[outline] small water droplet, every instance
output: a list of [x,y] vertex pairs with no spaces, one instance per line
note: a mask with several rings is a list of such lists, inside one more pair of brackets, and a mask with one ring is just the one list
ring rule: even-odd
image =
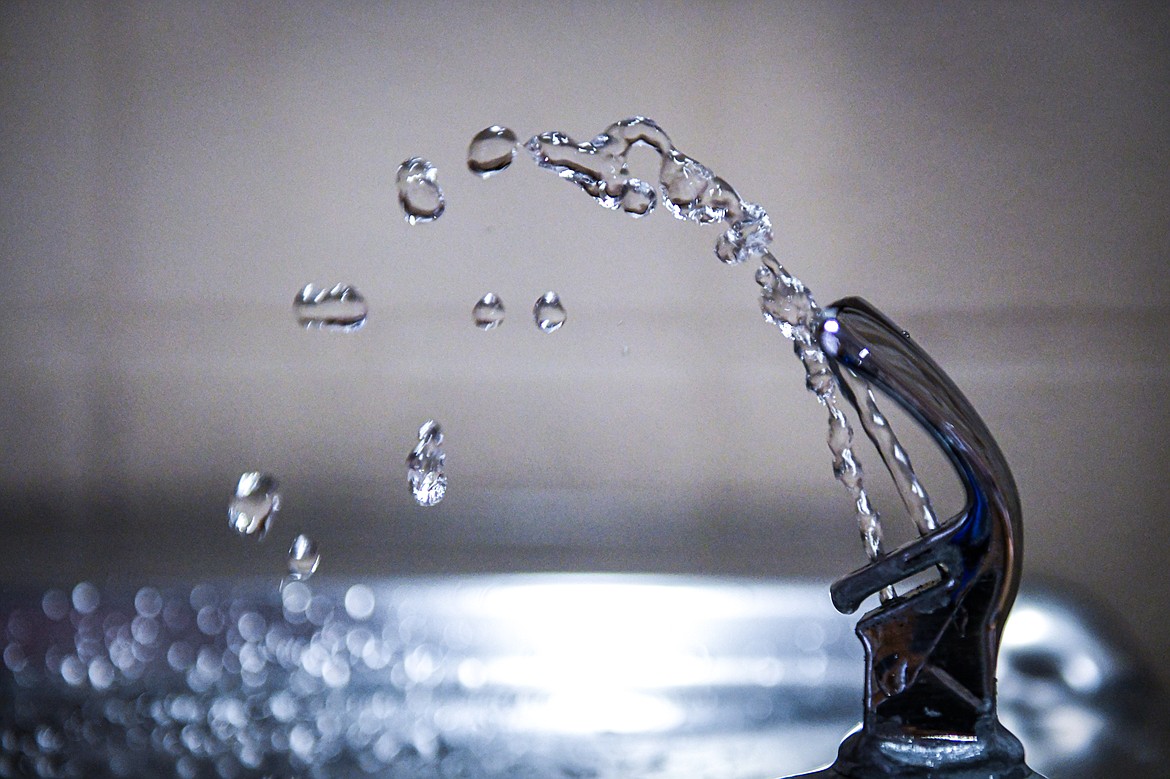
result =
[[368,308],[364,298],[358,290],[352,286],[341,284],[328,288],[308,284],[295,296],[293,305],[298,324],[307,329],[318,329],[345,332],[355,331],[364,325],[368,312]]
[[539,329],[547,333],[555,332],[563,325],[567,317],[566,312],[557,293],[550,291],[539,297],[533,307],[534,320]]
[[408,483],[416,502],[422,506],[434,506],[444,498],[447,486],[447,478],[444,473],[445,454],[442,448],[443,434],[440,425],[433,420],[429,420],[420,427],[418,434],[418,443],[406,459]]
[[320,559],[316,542],[303,534],[298,534],[294,539],[288,553],[288,567],[290,580],[307,580],[317,569]]
[[445,209],[445,199],[437,181],[437,168],[428,161],[420,157],[413,157],[403,162],[398,169],[396,180],[399,200],[407,222],[412,225],[422,222],[430,222],[440,217]]
[[467,164],[470,171],[482,178],[486,178],[507,168],[514,160],[517,143],[517,136],[510,128],[494,125],[482,130],[474,136],[469,146]]
[[473,307],[473,317],[475,326],[483,330],[488,330],[498,327],[504,321],[505,308],[498,296],[490,292],[484,295]]
[[630,178],[621,199],[621,207],[624,212],[636,218],[649,214],[655,207],[657,200],[657,194],[653,185],[643,180]]
[[259,540],[263,538],[270,528],[272,522],[280,507],[280,497],[277,491],[278,483],[271,475],[255,471],[242,473],[228,508],[229,526],[242,535],[251,536]]

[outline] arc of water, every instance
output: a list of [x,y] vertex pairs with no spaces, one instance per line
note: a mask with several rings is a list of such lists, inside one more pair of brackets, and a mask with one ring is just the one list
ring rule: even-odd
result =
[[[727,227],[716,242],[715,253],[721,261],[733,265],[755,258],[761,263],[755,278],[761,289],[761,309],[765,319],[790,339],[806,373],[806,384],[828,411],[828,443],[833,454],[833,473],[849,492],[868,560],[875,561],[884,555],[880,514],[874,509],[865,490],[863,468],[853,452],[854,431],[842,408],[838,383],[814,334],[820,311],[809,289],[797,278],[788,272],[770,251],[773,236],[770,219],[762,207],[742,200],[733,188],[704,165],[679,151],[659,125],[644,117],[635,117],[614,123],[590,142],[579,143],[563,132],[552,131],[533,136],[524,146],[538,165],[575,184],[604,207],[642,216],[653,209],[658,196],[676,218],[701,224],[720,223]],[[931,532],[936,524],[928,495],[914,474],[910,460],[873,401],[864,407],[861,419],[864,430],[874,442],[920,532]],[[628,158],[631,149],[641,146],[650,148],[660,156],[658,195],[644,182],[631,176]],[[896,597],[892,586],[881,590],[884,601]]]

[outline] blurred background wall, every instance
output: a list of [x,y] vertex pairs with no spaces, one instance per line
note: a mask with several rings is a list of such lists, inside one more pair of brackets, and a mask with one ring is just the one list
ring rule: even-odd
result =
[[[1167,409],[1170,293],[1170,11],[1161,3],[862,3],[120,4],[0,4],[0,528],[6,559],[0,587],[89,579],[281,574],[287,541],[300,529],[321,539],[323,576],[509,570],[631,570],[833,578],[864,562],[846,496],[831,477],[822,416],[784,339],[760,319],[752,268],[720,266],[711,251],[717,233],[656,213],[641,221],[606,211],[525,159],[491,180],[477,180],[464,166],[470,136],[495,122],[526,136],[556,128],[584,141],[624,116],[644,114],[773,217],[776,254],[824,303],[862,294],[908,328],[971,397],[1012,462],[1025,505],[1027,577],[1055,577],[1111,604],[1153,655],[1170,639]],[[353,283],[371,303],[367,326],[348,336],[297,329],[291,297],[307,283]],[[241,470],[270,470],[283,484],[284,508],[268,540],[256,546],[229,533],[224,506]],[[420,423],[433,416],[447,431],[449,497],[435,509],[413,505],[402,465]],[[448,212],[433,224],[407,226],[395,202],[395,168],[414,154],[435,162]],[[957,490],[928,443],[910,449],[945,512],[957,509]],[[548,289],[561,293],[569,322],[550,336],[531,324],[531,302]],[[504,325],[487,333],[471,326],[472,303],[491,290],[509,307]],[[874,487],[894,540],[910,537],[888,489]]]

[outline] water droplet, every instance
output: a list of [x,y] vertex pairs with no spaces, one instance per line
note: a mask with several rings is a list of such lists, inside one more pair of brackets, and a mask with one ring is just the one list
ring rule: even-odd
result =
[[486,178],[507,168],[514,159],[517,142],[517,135],[509,128],[493,125],[476,134],[469,145],[467,162],[469,170],[482,178]]
[[630,178],[621,200],[621,207],[624,212],[636,218],[647,215],[655,208],[657,196],[654,186],[648,182],[638,179]]
[[241,535],[252,536],[260,540],[266,535],[280,506],[280,497],[277,491],[278,483],[271,475],[259,472],[245,472],[241,476],[228,508],[229,526]]
[[437,168],[428,161],[420,157],[413,157],[403,162],[398,169],[396,181],[399,201],[408,224],[433,221],[441,216],[445,208],[445,199],[437,181]]
[[433,420],[429,420],[420,427],[418,434],[418,443],[406,459],[408,482],[413,495],[417,503],[422,506],[434,506],[444,498],[447,486],[447,478],[444,473],[445,454],[442,448],[443,436],[440,425]]
[[308,283],[294,298],[294,312],[300,325],[308,329],[317,329],[350,332],[361,328],[365,322],[368,312],[368,308],[364,298],[357,289],[348,285],[338,284],[330,288],[318,287]]
[[298,534],[294,539],[288,553],[288,563],[289,577],[293,580],[304,580],[309,578],[317,569],[320,559],[316,542],[303,534]]
[[534,319],[537,325],[543,332],[550,333],[559,329],[565,322],[567,315],[558,295],[554,291],[549,291],[537,299],[533,309]]
[[759,257],[769,253],[769,247],[773,239],[772,226],[768,215],[760,205],[749,203],[742,203],[743,214],[740,219],[733,222],[717,241],[715,251],[717,257],[726,264],[731,265],[741,264],[754,257]]
[[705,195],[714,183],[715,177],[711,171],[699,162],[677,151],[671,151],[664,160],[661,171],[660,181],[665,197],[665,204],[677,218],[700,223],[718,221],[721,217],[709,203]]
[[504,321],[505,308],[498,296],[490,292],[484,295],[475,305],[472,312],[475,326],[483,330],[488,330],[498,327]]

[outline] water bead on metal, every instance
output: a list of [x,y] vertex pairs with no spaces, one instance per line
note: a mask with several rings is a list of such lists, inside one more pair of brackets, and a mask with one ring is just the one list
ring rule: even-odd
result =
[[228,525],[239,534],[260,540],[267,534],[280,507],[280,498],[277,480],[269,474],[254,471],[241,474],[228,508]]
[[293,305],[298,324],[307,329],[316,329],[349,332],[357,330],[363,326],[368,314],[368,308],[364,298],[358,290],[352,286],[341,284],[328,288],[308,284],[295,296]]

